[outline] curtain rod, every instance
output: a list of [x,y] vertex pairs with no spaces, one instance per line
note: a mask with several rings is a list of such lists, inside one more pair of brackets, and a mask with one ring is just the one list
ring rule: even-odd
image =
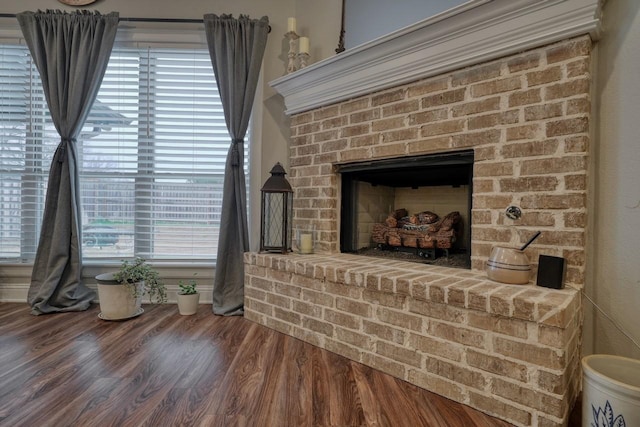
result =
[[[205,21],[202,19],[176,18],[151,18],[129,17],[120,17],[118,21],[133,22],[144,22],[167,23],[202,23]],[[0,13],[0,18],[16,18],[16,14]],[[269,25],[268,29],[270,34],[271,30],[271,26]]]

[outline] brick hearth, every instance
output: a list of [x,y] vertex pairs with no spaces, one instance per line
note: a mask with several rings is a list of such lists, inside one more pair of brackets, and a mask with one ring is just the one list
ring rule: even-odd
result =
[[[318,253],[309,256],[257,254],[246,254],[245,311],[247,318],[333,351],[522,426],[564,425],[579,388],[579,347],[582,318],[579,291],[584,282],[590,99],[590,40],[587,35],[302,113],[292,116],[290,160],[290,181],[294,190],[294,227],[314,225],[318,231]],[[339,254],[339,177],[333,166],[342,163],[462,150],[474,149],[473,188],[471,215],[471,271]],[[527,251],[536,273],[538,254],[562,256],[567,260],[566,290],[551,290],[530,285],[505,285],[487,280],[483,267],[493,244],[520,245],[539,229],[543,234]],[[507,219],[503,212],[508,205],[521,206],[524,215],[518,221]]]
[[279,255],[246,253],[245,316],[251,320],[380,370],[429,390],[519,425],[556,425],[566,419],[575,399],[578,382],[580,303],[579,293],[572,289],[556,290],[527,286],[503,285],[488,281],[483,273],[466,270],[435,267],[426,268],[415,263],[376,259],[353,255]]

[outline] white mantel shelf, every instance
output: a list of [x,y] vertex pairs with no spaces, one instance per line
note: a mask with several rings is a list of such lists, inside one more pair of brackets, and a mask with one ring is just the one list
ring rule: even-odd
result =
[[270,82],[271,86],[284,97],[287,114],[295,114],[431,76],[447,72],[587,33],[596,41],[599,37],[601,0],[472,0],[457,7],[359,46],[353,48]]

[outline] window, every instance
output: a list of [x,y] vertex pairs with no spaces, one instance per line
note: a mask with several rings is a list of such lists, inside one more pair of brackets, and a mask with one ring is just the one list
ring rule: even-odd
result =
[[[119,259],[136,256],[154,260],[212,260],[216,256],[222,197],[223,174],[230,141],[208,51],[204,49],[130,48],[115,48],[96,101],[77,142],[81,187],[84,259]],[[12,260],[31,260],[34,256],[39,235],[49,166],[59,139],[48,114],[37,72],[31,62],[27,47],[0,45],[0,258]],[[248,173],[248,146],[245,142],[245,173]]]

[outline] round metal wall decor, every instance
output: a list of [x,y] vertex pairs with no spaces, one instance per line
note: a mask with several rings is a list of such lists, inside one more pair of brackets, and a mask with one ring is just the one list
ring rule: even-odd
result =
[[91,4],[97,1],[95,0],[57,0],[61,3],[71,6],[83,6]]

